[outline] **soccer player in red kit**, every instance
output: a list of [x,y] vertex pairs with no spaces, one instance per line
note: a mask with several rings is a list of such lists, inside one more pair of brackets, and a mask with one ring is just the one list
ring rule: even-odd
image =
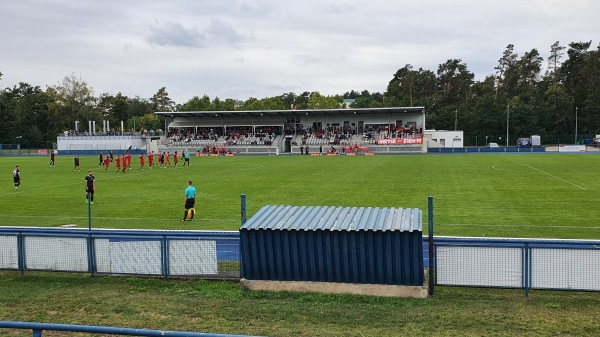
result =
[[141,153],[139,158],[140,160],[140,169],[143,170],[145,165],[145,158],[143,153]]
[[106,158],[105,156],[104,163],[105,169],[108,173],[109,172],[110,158],[108,155]]
[[120,155],[117,155],[117,158],[115,160],[116,170],[117,174],[120,170],[121,168],[121,159]]
[[171,157],[170,152],[167,152],[166,155],[166,164],[170,166],[171,166],[170,157]]
[[153,152],[151,152],[148,156],[149,167],[152,168],[153,164],[154,158]]
[[175,151],[174,156],[174,166],[177,166],[178,160],[178,156],[177,151]]

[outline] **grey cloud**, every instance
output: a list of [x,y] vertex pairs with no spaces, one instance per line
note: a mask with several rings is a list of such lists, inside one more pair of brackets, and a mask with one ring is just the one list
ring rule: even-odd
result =
[[231,44],[235,44],[242,41],[246,39],[244,36],[239,33],[230,25],[217,19],[212,19],[209,28],[207,29],[207,33],[211,34],[220,39],[226,42]]
[[157,22],[157,24],[149,29],[152,30],[146,40],[150,45],[167,46],[183,47],[200,48],[204,47],[205,37],[196,27],[192,27],[188,28],[176,22]]

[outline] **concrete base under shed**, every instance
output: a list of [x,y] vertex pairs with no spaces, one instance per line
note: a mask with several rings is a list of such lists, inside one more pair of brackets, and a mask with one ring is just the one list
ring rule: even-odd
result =
[[387,297],[418,298],[428,298],[428,289],[427,285],[421,286],[408,286],[390,285],[368,284],[337,283],[329,282],[288,281],[247,280],[243,278],[239,283],[243,289],[258,291],[268,291],[281,292],[285,291],[292,292],[308,292],[338,294],[348,294]]

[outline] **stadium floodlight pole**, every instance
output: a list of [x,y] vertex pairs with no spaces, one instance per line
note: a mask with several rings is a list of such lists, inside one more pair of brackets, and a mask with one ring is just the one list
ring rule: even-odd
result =
[[455,130],[453,131],[457,131],[457,113],[458,109],[456,109],[455,112]]
[[508,148],[509,144],[509,111],[510,103],[507,103],[507,118],[506,135],[506,145]]
[[19,157],[21,154],[21,142],[22,136],[17,136],[16,139],[18,139],[18,145],[17,147]]
[[578,123],[578,107],[576,107],[575,114],[575,143],[573,144],[577,145],[577,139]]

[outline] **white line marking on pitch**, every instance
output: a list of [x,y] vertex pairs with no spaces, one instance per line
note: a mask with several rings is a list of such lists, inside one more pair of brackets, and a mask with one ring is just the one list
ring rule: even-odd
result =
[[583,190],[587,190],[587,189],[571,182],[561,178],[555,176],[549,173],[531,166],[526,164],[522,163],[509,159],[506,160],[519,164],[534,170],[549,176],[553,178],[569,184]]

